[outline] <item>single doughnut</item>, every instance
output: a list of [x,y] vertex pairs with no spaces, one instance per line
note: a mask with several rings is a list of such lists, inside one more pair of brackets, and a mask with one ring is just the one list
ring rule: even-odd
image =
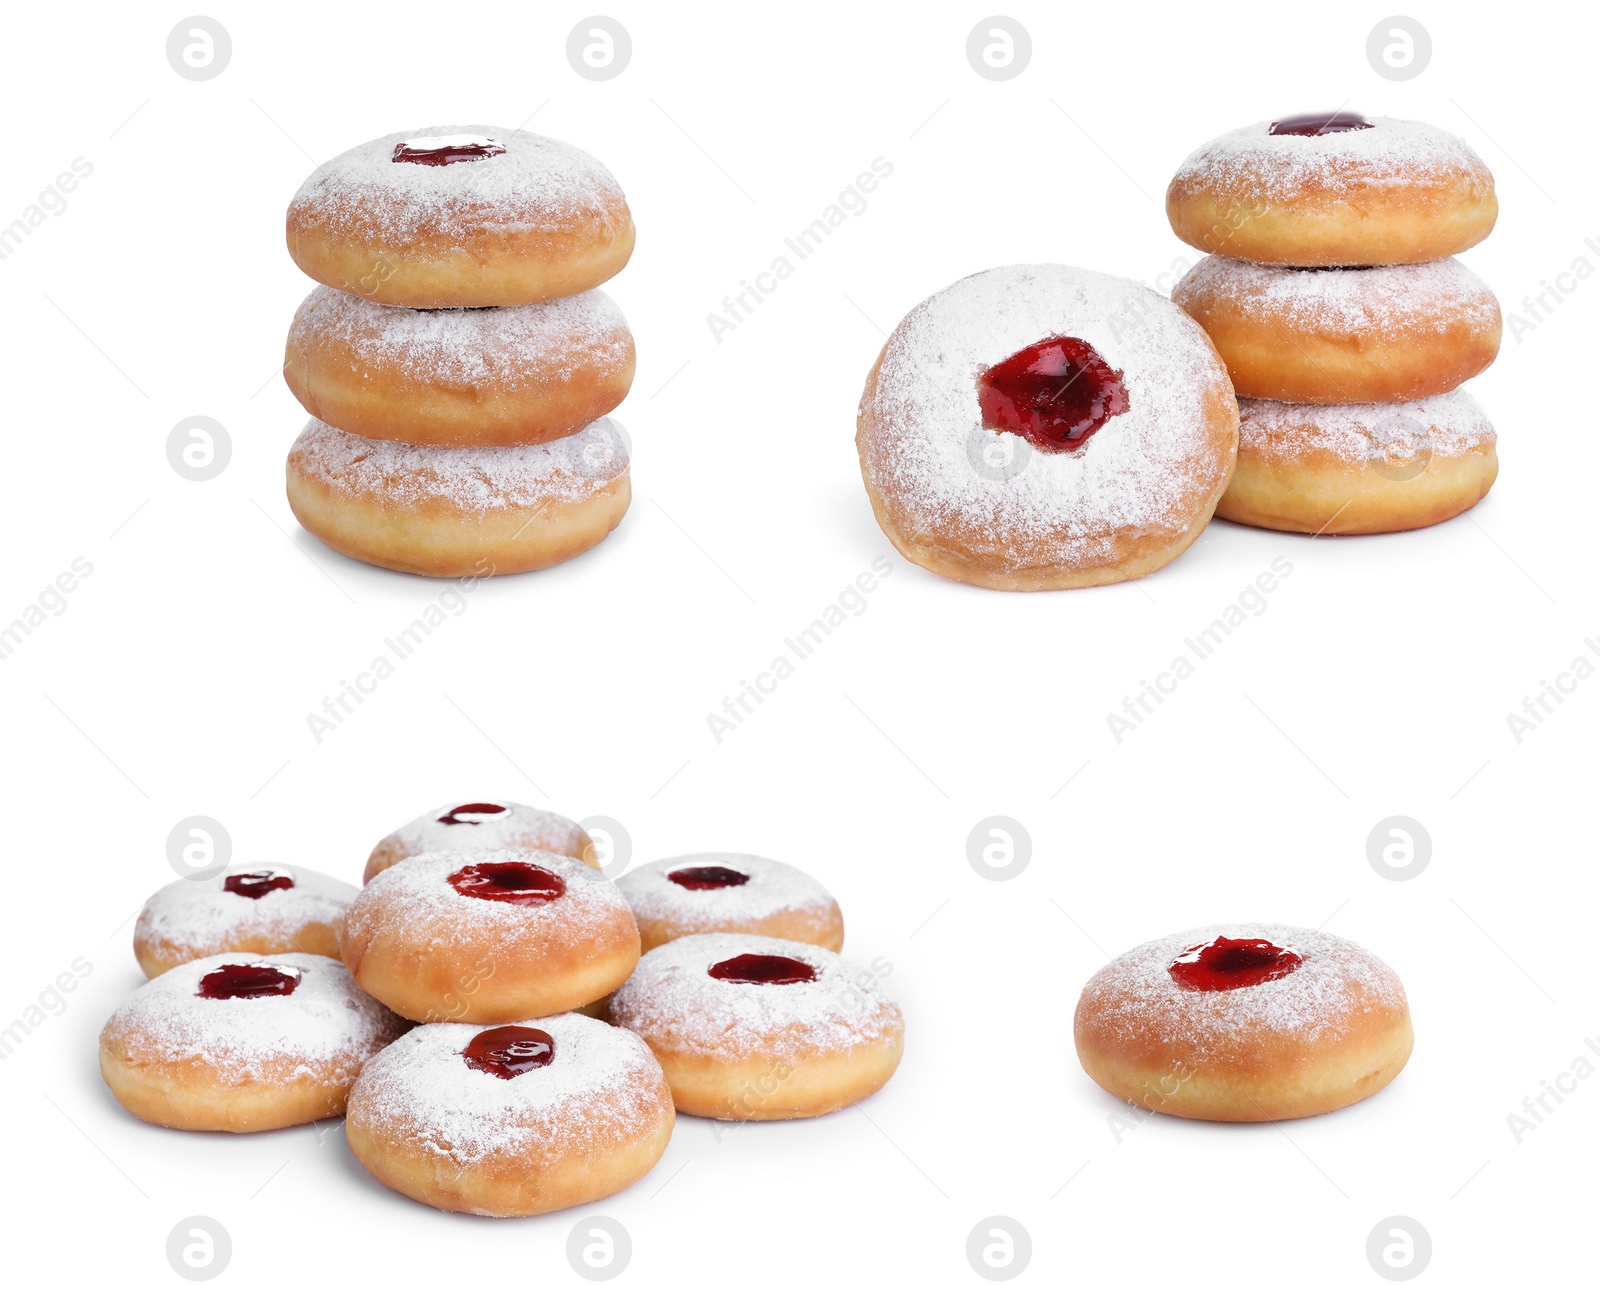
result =
[[322,286],[314,290],[300,306],[287,339],[284,374],[290,389],[313,417],[357,436],[429,445],[504,446],[544,442],[573,434],[610,412],[627,396],[634,373],[636,347],[623,316],[609,297],[597,290],[545,303],[480,309],[415,310],[376,303]]
[[1173,289],[1173,300],[1204,327],[1224,360],[1239,396],[1316,404],[1389,403],[1409,401],[1450,391],[1488,367],[1499,353],[1502,314],[1493,292],[1460,262],[1451,259],[1423,264],[1310,270],[1262,266],[1215,256],[1202,259]]
[[732,1121],[809,1117],[841,1109],[878,1091],[894,1073],[903,1052],[903,1020],[899,1007],[879,993],[877,973],[848,962],[824,948],[765,936],[713,933],[683,937],[646,953],[630,980],[610,998],[611,1021],[642,1036],[661,1063],[679,1112]]
[[613,991],[627,979],[639,957],[639,935],[631,913],[616,886],[583,862],[541,851],[432,852],[410,858],[382,872],[363,889],[346,913],[342,934],[342,957],[362,988],[401,1015],[414,1020],[495,1023],[572,1011]]
[[600,285],[621,270],[631,255],[636,234],[626,200],[612,175],[596,159],[571,145],[527,132],[480,126],[450,126],[390,134],[357,146],[316,168],[289,205],[286,227],[289,255],[308,276],[333,288],[382,303],[419,308],[519,305],[575,295]]
[[1480,405],[1461,390],[1404,404],[1318,406],[1240,399],[1241,439],[1237,469],[1216,511],[1219,518],[1276,530],[1339,535],[1393,532],[1429,526],[1464,513],[1487,494],[1497,475],[1496,434]]
[[1053,264],[998,268],[961,280],[915,307],[893,332],[868,377],[858,414],[857,444],[865,484],[879,525],[902,555],[934,573],[994,589],[1035,590],[1101,585],[1137,577],[1165,565],[1186,549],[1208,522],[1232,469],[1237,443],[1237,411],[1225,370],[1203,332],[1159,295],[1128,280]]
[[379,873],[409,857],[437,851],[478,852],[515,852],[542,851],[579,859],[597,867],[594,844],[579,824],[559,814],[511,802],[465,802],[438,807],[385,836],[369,853],[362,881],[368,883]]
[[356,1158],[381,1184],[435,1208],[494,1217],[520,1217],[559,1210],[615,1194],[648,1174],[666,1149],[675,1121],[672,1099],[659,1065],[639,1037],[583,1015],[565,1014],[485,1029],[473,1025],[437,1023],[419,1026],[368,1062],[350,1095],[345,1135]]
[[1189,930],[1134,948],[1102,968],[1083,989],[1073,1024],[1079,1060],[1094,1082],[1124,1102],[1173,1116],[1232,1122],[1274,1121],[1315,1115],[1345,1107],[1378,1092],[1398,1075],[1412,1052],[1413,1034],[1405,993],[1395,972],[1359,946],[1319,930],[1252,923]]
[[136,958],[148,978],[199,958],[223,952],[266,954],[295,952],[339,958],[338,927],[358,888],[314,871],[258,862],[231,865],[226,873],[207,880],[182,880],[168,885],[151,896],[136,921],[133,941]]
[[319,955],[260,956],[246,951],[213,954],[162,973],[137,989],[110,1017],[100,1037],[100,1068],[118,1103],[145,1122],[184,1130],[244,1132],[274,1130],[343,1114],[348,1092],[365,1062],[409,1027],[357,987],[344,965]]
[[764,857],[733,853],[704,853],[679,856],[642,865],[623,875],[616,883],[635,915],[644,952],[686,935],[717,932],[765,935],[820,946],[836,952],[842,948],[844,933],[843,917],[837,901],[818,881],[796,868]]
[[1174,232],[1185,242],[1204,251],[1260,263],[1301,266],[1335,266],[1425,262],[1454,255],[1482,241],[1494,227],[1498,211],[1492,174],[1464,140],[1426,123],[1344,113],[1316,113],[1243,127],[1207,143],[1184,160],[1168,189],[1165,207]]
[[631,499],[627,446],[621,425],[605,417],[570,437],[530,446],[466,448],[434,447],[359,438],[312,419],[293,446],[287,461],[287,495],[294,514],[307,530],[338,552],[377,566],[437,577],[477,577],[539,569],[565,561],[597,545],[618,525]]

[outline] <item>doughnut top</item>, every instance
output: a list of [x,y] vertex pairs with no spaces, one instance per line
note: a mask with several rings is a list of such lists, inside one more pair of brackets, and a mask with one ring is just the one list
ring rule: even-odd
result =
[[[863,469],[881,494],[896,499],[928,533],[972,529],[1003,548],[1011,537],[1025,538],[1030,552],[1062,565],[1104,561],[1113,549],[1107,534],[1165,528],[1180,534],[1192,526],[1195,501],[1209,498],[1229,468],[1211,453],[1203,399],[1210,390],[1230,391],[1225,373],[1202,329],[1155,292],[1123,278],[1057,265],[1019,265],[988,270],[959,281],[915,307],[891,334],[860,410]],[[1052,336],[1081,339],[1098,352],[1126,389],[1126,410],[1107,419],[1076,451],[1036,452],[1016,433],[984,431],[978,377],[998,363]],[[981,473],[973,460],[990,437],[1001,439],[1013,459],[1028,457],[1014,476]]]
[[1465,140],[1428,123],[1374,116],[1369,129],[1350,129],[1319,135],[1271,134],[1271,121],[1262,121],[1227,133],[1194,150],[1179,167],[1173,185],[1246,195],[1264,204],[1293,202],[1309,193],[1326,193],[1335,198],[1366,188],[1449,184],[1465,179],[1475,193],[1486,195],[1493,190],[1493,179],[1486,166]]
[[[816,880],[797,868],[759,856],[736,853],[703,853],[678,856],[642,865],[621,876],[616,885],[638,916],[691,933],[763,920],[781,912],[809,913],[821,920],[830,914],[835,903],[831,894]],[[704,869],[730,870],[747,878],[744,884],[715,887],[685,887],[668,876],[688,870]]]
[[[386,135],[357,146],[319,166],[302,185],[289,206],[289,222],[316,225],[335,235],[378,239],[388,247],[401,249],[423,240],[460,248],[487,235],[563,231],[575,225],[594,226],[605,239],[621,233],[618,215],[627,216],[622,191],[609,171],[593,157],[572,145],[523,131],[471,125],[431,127]],[[397,145],[429,142],[430,137],[468,137],[501,145],[503,152],[442,165],[421,165],[396,159]]]
[[1357,466],[1414,464],[1435,455],[1458,456],[1496,442],[1496,434],[1484,410],[1463,388],[1445,394],[1399,404],[1353,404],[1314,406],[1240,397],[1241,443],[1262,458],[1294,463],[1317,451]]
[[498,1155],[516,1155],[549,1144],[599,1156],[626,1139],[653,1128],[659,1120],[666,1084],[659,1064],[639,1037],[582,1014],[570,1013],[509,1026],[541,1032],[551,1040],[552,1054],[548,1064],[525,1069],[508,1078],[470,1064],[464,1052],[486,1030],[471,1024],[439,1023],[420,1025],[368,1062],[350,1096],[350,1110],[361,1110],[363,1122],[399,1144],[419,1143],[433,1155],[467,1167]]
[[589,498],[621,478],[630,463],[625,431],[619,422],[607,416],[568,437],[541,444],[501,447],[421,447],[402,442],[372,440],[348,434],[315,419],[310,420],[290,451],[290,462],[298,473],[343,495],[372,495],[401,508],[423,508],[437,501],[464,512],[481,514],[500,509],[532,509],[549,500],[578,501]]
[[423,814],[392,833],[385,841],[394,843],[408,855],[447,850],[474,852],[517,846],[569,855],[579,849],[584,832],[577,823],[557,813],[509,801],[453,802]]
[[[299,954],[270,956],[233,952],[203,957],[165,972],[138,988],[107,1021],[101,1043],[120,1057],[143,1063],[181,1064],[192,1061],[208,1066],[234,1083],[289,1083],[312,1074],[325,1080],[329,1069],[351,1081],[369,1055],[400,1035],[408,1025],[360,989],[341,962],[320,956]],[[201,981],[225,966],[266,966],[300,976],[290,993],[212,998],[201,994]]]
[[[150,897],[135,923],[135,945],[172,953],[228,950],[243,942],[267,941],[286,951],[294,950],[301,928],[318,922],[335,928],[359,889],[352,885],[311,870],[269,863],[251,862],[231,864],[225,873],[209,880],[182,880],[168,885]],[[279,887],[284,879],[292,881],[293,887]],[[251,896],[262,883],[272,885]]]
[[[675,1053],[728,1060],[758,1057],[780,1061],[801,1059],[819,1052],[837,1053],[872,1044],[902,1029],[900,1007],[877,992],[875,975],[824,948],[776,938],[729,933],[687,935],[645,953],[629,981],[610,998],[612,1020]],[[799,962],[816,971],[815,979],[773,982],[734,981],[711,976],[711,968],[745,955],[776,956]]]

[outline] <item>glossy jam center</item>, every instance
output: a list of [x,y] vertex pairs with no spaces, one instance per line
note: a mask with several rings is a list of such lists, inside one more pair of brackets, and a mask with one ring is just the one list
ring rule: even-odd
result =
[[484,159],[506,153],[505,147],[490,137],[442,136],[401,141],[395,145],[392,155],[392,162],[405,162],[433,166],[442,166]]
[[669,872],[667,878],[678,886],[694,891],[719,889],[744,885],[749,882],[749,876],[737,870],[722,865],[706,865],[686,867]]
[[508,809],[500,804],[485,803],[461,804],[437,818],[437,823],[448,825],[478,824],[501,818],[509,814]]
[[1357,113],[1340,111],[1299,114],[1274,121],[1270,126],[1269,134],[1275,136],[1320,136],[1369,129],[1374,125]]
[[219,1000],[248,999],[271,996],[287,996],[294,992],[301,980],[301,971],[292,967],[267,964],[224,964],[202,976],[197,994],[202,998]]
[[791,984],[815,981],[818,973],[813,967],[799,960],[781,955],[746,953],[713,964],[708,971],[710,976],[721,981],[749,984]]
[[544,905],[564,895],[566,885],[560,875],[536,865],[514,861],[470,864],[448,876],[448,882],[463,896],[527,906]]
[[1218,937],[1210,942],[1198,944],[1185,950],[1168,967],[1169,975],[1180,985],[1196,991],[1224,991],[1253,986],[1285,977],[1303,962],[1303,956],[1262,939]]
[[1018,434],[1042,450],[1054,452],[1076,449],[1107,422],[1128,409],[1128,395],[1121,377],[1090,344],[1079,338],[1057,336],[1040,340],[986,370],[978,379],[979,402],[985,428]]
[[555,1052],[553,1038],[542,1030],[509,1025],[488,1029],[476,1035],[462,1052],[467,1067],[508,1080],[553,1062]]
[[229,875],[224,879],[223,890],[251,899],[258,899],[273,891],[292,889],[295,885],[292,875],[272,870],[260,870]]

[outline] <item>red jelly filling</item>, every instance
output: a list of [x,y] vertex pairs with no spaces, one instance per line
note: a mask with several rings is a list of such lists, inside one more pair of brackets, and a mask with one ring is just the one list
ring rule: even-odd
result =
[[799,960],[780,955],[745,953],[711,965],[708,971],[711,977],[728,982],[750,984],[791,984],[815,981],[818,973],[813,967]]
[[1253,986],[1285,977],[1303,962],[1303,956],[1262,939],[1234,938],[1220,936],[1209,943],[1198,944],[1184,951],[1168,967],[1169,975],[1180,985],[1196,991],[1224,991]]
[[271,891],[292,889],[295,885],[292,875],[272,870],[261,870],[228,875],[223,884],[224,891],[252,899],[259,899]]
[[1359,114],[1350,112],[1296,114],[1276,121],[1270,125],[1269,134],[1275,136],[1320,136],[1369,129],[1374,125]]
[[735,869],[718,865],[683,867],[668,873],[667,878],[679,886],[693,891],[719,889],[743,885],[749,882],[749,876]]
[[406,142],[396,144],[392,156],[392,162],[406,162],[432,166],[444,166],[456,163],[474,161],[506,153],[505,146],[486,140],[457,143],[432,147],[418,147]]
[[1018,434],[1042,450],[1054,452],[1077,449],[1110,419],[1128,410],[1128,395],[1121,377],[1087,341],[1071,337],[1050,337],[1029,346],[983,372],[977,383],[984,428]]
[[545,1031],[513,1025],[487,1029],[474,1036],[462,1053],[468,1067],[508,1080],[554,1062],[554,1039]]
[[470,864],[448,876],[448,882],[463,896],[527,906],[543,905],[559,898],[564,894],[566,886],[560,875],[536,865],[514,861]]
[[508,809],[501,805],[489,803],[467,803],[455,807],[437,819],[437,823],[448,825],[476,824],[505,815]]
[[224,964],[202,976],[197,994],[202,998],[222,1000],[255,998],[270,996],[286,996],[292,993],[300,983],[302,975],[298,969],[267,964]]

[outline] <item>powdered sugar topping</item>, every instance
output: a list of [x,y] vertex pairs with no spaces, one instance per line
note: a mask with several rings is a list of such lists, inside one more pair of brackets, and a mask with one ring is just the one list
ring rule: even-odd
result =
[[1496,434],[1481,406],[1462,388],[1448,393],[1406,403],[1310,406],[1267,400],[1240,398],[1241,447],[1263,460],[1293,462],[1312,451],[1328,454],[1355,465],[1411,466],[1434,455],[1457,456],[1496,442]]
[[[453,803],[438,807],[399,828],[384,841],[398,846],[408,857],[441,850],[467,853],[509,850],[544,851],[570,856],[581,848],[582,828],[575,822],[556,813],[517,803],[490,800],[487,804]],[[488,805],[504,808],[504,814],[461,814],[452,824],[445,821],[457,807]]]
[[[134,943],[176,959],[199,950],[231,950],[244,943],[265,942],[285,951],[294,951],[297,934],[308,924],[321,924],[336,928],[358,890],[355,886],[320,873],[272,863],[235,863],[222,873],[208,880],[183,880],[167,885],[151,897],[136,921]],[[269,890],[256,899],[224,890],[229,876],[256,871],[272,871],[291,876],[294,887]]]
[[[815,879],[794,867],[762,857],[736,853],[702,853],[674,857],[639,866],[618,879],[618,886],[638,917],[690,932],[713,926],[763,920],[783,912],[824,917],[834,908],[834,898]],[[749,876],[747,884],[691,891],[667,878],[671,872],[697,866],[724,866]]]

